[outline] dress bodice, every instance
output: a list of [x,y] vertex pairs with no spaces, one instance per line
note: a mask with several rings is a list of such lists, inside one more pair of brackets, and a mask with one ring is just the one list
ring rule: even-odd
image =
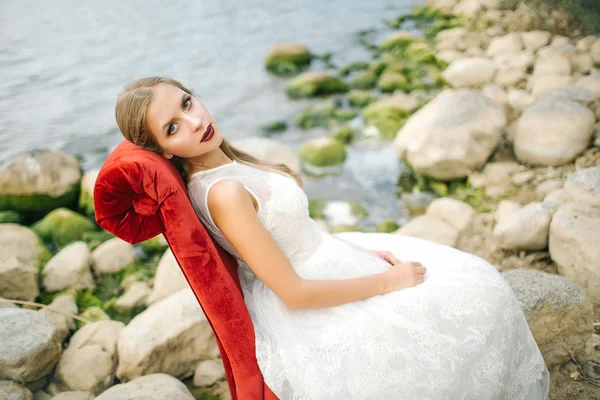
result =
[[254,197],[258,205],[257,215],[273,239],[293,266],[298,265],[309,258],[316,251],[321,239],[321,231],[309,215],[307,196],[292,177],[275,171],[266,171],[239,162],[235,161],[224,165],[192,174],[188,183],[188,192],[196,213],[218,243],[227,251],[241,261],[243,260],[212,220],[207,204],[208,193],[212,186],[221,180],[230,179],[240,182]]

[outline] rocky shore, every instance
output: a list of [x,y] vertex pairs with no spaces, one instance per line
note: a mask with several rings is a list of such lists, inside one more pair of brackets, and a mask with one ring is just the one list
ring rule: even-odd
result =
[[[393,147],[407,166],[397,178],[397,197],[409,212],[409,221],[381,220],[373,230],[426,238],[476,254],[494,264],[510,284],[520,302],[534,336],[551,371],[551,399],[600,399],[600,37],[586,34],[564,10],[552,10],[545,19],[533,18],[530,6],[497,0],[428,0],[428,6],[388,20],[386,36],[375,41],[373,31],[358,32],[357,39],[370,53],[373,59],[335,67],[335,55],[316,55],[299,43],[275,43],[266,56],[264,69],[286,79],[289,99],[322,98],[289,121],[276,121],[261,128],[272,138],[256,137],[232,141],[235,146],[260,158],[282,163],[309,176],[335,175],[345,163],[347,150],[367,140]],[[144,399],[230,399],[218,348],[209,325],[164,239],[159,236],[134,247],[102,230],[94,223],[93,188],[98,171],[82,172],[77,158],[57,150],[28,151],[0,168],[0,399],[118,399],[124,397]],[[369,214],[369,204],[310,199],[311,216],[330,232],[360,229],[360,222]],[[292,124],[301,129],[325,128],[329,135],[306,141],[296,152],[274,139]]]

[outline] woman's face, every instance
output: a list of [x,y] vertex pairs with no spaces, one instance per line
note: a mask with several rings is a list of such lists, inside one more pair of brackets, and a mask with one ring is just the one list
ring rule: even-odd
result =
[[[173,155],[187,159],[197,157],[217,149],[222,142],[223,138],[218,127],[206,108],[198,100],[176,86],[162,82],[153,87],[153,98],[147,109],[146,122],[148,128],[164,151],[163,156],[170,159]],[[212,136],[209,140],[201,141],[206,132],[210,132],[209,125],[212,131],[208,136]]]

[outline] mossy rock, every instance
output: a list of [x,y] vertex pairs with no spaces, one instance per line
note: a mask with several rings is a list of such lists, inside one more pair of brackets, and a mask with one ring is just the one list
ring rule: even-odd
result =
[[389,219],[391,220],[385,220],[379,223],[376,228],[376,232],[387,233],[391,233],[397,231],[400,227],[400,225],[394,220]]
[[269,133],[280,132],[284,131],[287,129],[287,125],[286,121],[280,120],[278,121],[274,121],[263,125],[259,128],[264,132]]
[[64,208],[59,208],[54,210],[32,226],[32,229],[44,240],[55,245],[62,246],[81,239],[84,233],[96,230],[96,225],[86,217],[71,210]]
[[352,89],[348,94],[348,98],[350,105],[359,107],[363,107],[375,101],[376,98],[371,92],[357,89]]
[[387,68],[388,64],[389,63],[383,60],[374,60],[369,66],[368,70],[372,72],[378,76]]
[[81,172],[78,160],[71,155],[61,151],[41,150],[33,150],[20,155],[13,160],[4,164],[0,170],[0,211],[14,211],[23,215],[28,219],[38,219],[52,210],[61,207],[76,207],[80,188]]
[[385,139],[391,139],[395,138],[396,134],[405,123],[409,115],[409,114],[405,109],[395,107],[391,102],[379,100],[379,101],[372,103],[363,109],[362,114],[365,121],[369,125],[375,126],[379,131],[381,137]]
[[352,143],[355,138],[357,134],[357,132],[351,128],[346,126],[344,126],[335,131],[332,135],[333,138],[345,144],[348,144]]
[[407,46],[404,52],[404,56],[420,64],[435,64],[437,61],[435,55],[435,50],[430,47],[427,43],[423,42],[414,42]]
[[380,50],[384,50],[401,49],[405,48],[417,39],[409,32],[405,31],[398,31],[400,32],[395,32],[389,35],[381,42],[380,46]]
[[273,45],[268,52],[265,61],[265,65],[267,70],[277,75],[292,75],[299,72],[310,64],[311,60],[311,55],[308,49],[304,45],[297,43],[284,42]]
[[0,223],[14,223],[19,224],[22,220],[22,215],[14,211],[0,211]]
[[328,127],[330,119],[335,119],[337,107],[334,101],[327,101],[322,103],[313,105],[300,112],[295,119],[295,124],[302,129],[310,129],[316,127]]
[[368,70],[361,73],[354,78],[351,83],[350,86],[355,89],[369,89],[374,88],[377,81],[378,75],[374,71]]
[[[102,320],[109,320],[110,318],[106,312],[102,308],[98,306],[92,306],[85,309],[80,315],[80,317],[85,319],[91,322],[96,322]],[[81,321],[77,321],[79,328],[82,324]]]
[[308,203],[309,205],[309,214],[312,219],[325,219],[324,210],[327,204],[328,203],[324,200],[318,199],[309,199]]
[[352,215],[360,219],[362,219],[368,216],[368,213],[366,209],[361,203],[357,202],[349,202],[351,215]]
[[377,83],[378,88],[383,92],[392,92],[396,90],[400,90],[407,91],[409,87],[408,80],[403,74],[396,72],[391,72],[385,71],[380,77]]
[[417,183],[417,178],[414,172],[409,168],[403,168],[399,176],[397,181],[397,185],[402,192],[411,192]]
[[311,140],[302,144],[299,150],[299,156],[303,162],[315,167],[325,167],[338,165],[344,163],[346,158],[346,151],[343,144],[337,140],[327,137],[322,137],[320,138]]
[[348,89],[344,81],[338,77],[319,72],[306,72],[292,79],[288,84],[286,91],[289,97],[294,98],[314,97],[324,95],[346,92]]
[[340,69],[339,74],[341,76],[347,76],[352,72],[356,71],[360,71],[368,69],[370,65],[368,62],[361,61],[357,61],[349,64]]
[[347,121],[354,119],[358,114],[359,113],[355,110],[351,109],[336,109],[334,113],[334,117],[336,120]]

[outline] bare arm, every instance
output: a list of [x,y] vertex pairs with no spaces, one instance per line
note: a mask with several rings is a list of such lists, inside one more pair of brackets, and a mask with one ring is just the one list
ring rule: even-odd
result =
[[251,196],[241,183],[231,180],[224,180],[214,184],[208,195],[208,205],[213,221],[259,279],[267,285],[284,303],[290,309],[317,308],[335,306],[385,293],[386,286],[384,276],[380,274],[344,280],[306,280],[299,277],[287,259],[257,216]]

